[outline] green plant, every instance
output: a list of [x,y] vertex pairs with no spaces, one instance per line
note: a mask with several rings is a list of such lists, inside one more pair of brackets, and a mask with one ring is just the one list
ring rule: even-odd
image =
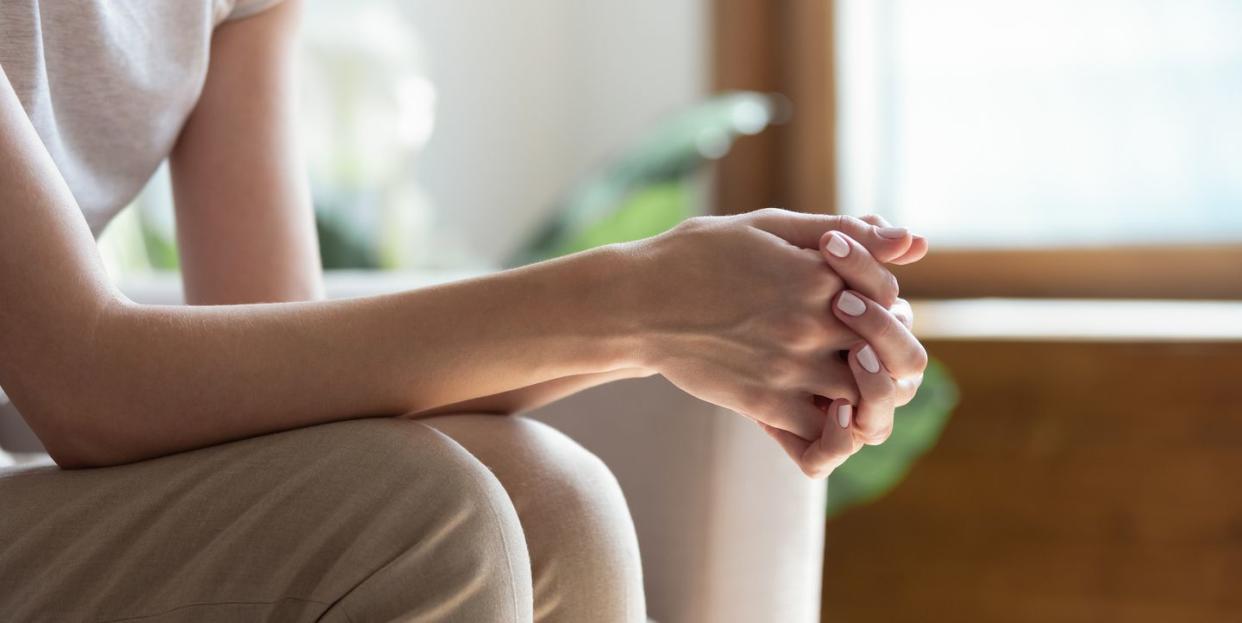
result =
[[380,268],[380,263],[377,257],[376,245],[358,232],[341,216],[342,212],[322,209],[316,205],[315,221],[323,269],[340,269],[375,270]]
[[780,121],[787,112],[783,98],[755,92],[731,92],[715,96],[665,121],[618,158],[578,184],[552,209],[549,217],[506,263],[512,266],[526,264],[609,243],[633,240],[658,234],[692,215],[695,207],[692,179],[706,164],[726,154],[738,136],[755,134]]
[[828,481],[828,495],[827,512],[829,517],[839,514],[848,508],[874,501],[890,491],[903,480],[917,460],[934,446],[958,401],[957,387],[946,368],[934,359],[925,372],[923,384],[912,402],[897,410],[892,436],[880,446],[866,446],[833,472]]

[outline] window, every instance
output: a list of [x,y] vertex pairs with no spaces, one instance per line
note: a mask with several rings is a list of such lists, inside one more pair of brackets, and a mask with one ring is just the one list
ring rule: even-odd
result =
[[913,298],[1022,297],[1242,299],[1242,133],[1242,53],[1242,4],[1228,0],[940,0],[813,0],[784,3],[740,0],[714,5],[714,84],[717,89],[760,89],[784,93],[793,105],[790,124],[740,144],[720,165],[716,179],[717,211],[729,214],[774,204],[804,211],[878,212],[931,237],[934,251],[924,261],[897,271],[906,295]]
[[1043,0],[1036,2],[977,0],[839,0],[837,7],[841,208],[854,213],[880,211],[950,247],[1044,247],[1110,244],[1173,244],[1242,241],[1242,3],[1230,0]]

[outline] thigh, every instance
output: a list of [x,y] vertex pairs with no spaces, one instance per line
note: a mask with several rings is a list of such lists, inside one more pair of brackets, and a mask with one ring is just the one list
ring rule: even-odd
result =
[[8,470],[0,480],[0,610],[13,620],[99,621],[138,620],[178,621],[331,620],[488,620],[493,616],[529,621],[529,571],[519,524],[503,490],[475,458],[447,437],[420,423],[394,418],[335,423],[260,437],[118,467],[70,471],[48,467]]

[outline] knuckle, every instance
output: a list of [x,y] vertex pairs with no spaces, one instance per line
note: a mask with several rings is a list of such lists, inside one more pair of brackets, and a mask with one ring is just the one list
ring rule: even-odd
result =
[[896,304],[900,291],[899,283],[895,275],[888,270],[884,270],[883,282],[880,289],[881,303],[884,307],[891,307]]
[[753,212],[751,213],[756,217],[766,219],[776,218],[781,216],[788,211],[773,206],[769,206]]
[[767,413],[768,400],[766,391],[758,387],[746,387],[739,390],[737,397],[738,404],[746,415],[752,416],[761,421],[767,421],[766,417]]
[[855,237],[860,240],[860,246],[864,246],[861,241],[864,238],[872,238],[872,232],[875,230],[873,225],[860,218],[852,216],[842,216],[840,224],[843,228],[855,233]]
[[887,314],[874,313],[865,315],[869,318],[868,325],[869,333],[873,340],[878,341],[883,341],[892,338],[896,330],[897,323],[896,319]]
[[800,367],[795,360],[785,357],[775,357],[768,364],[766,372],[766,377],[770,385],[778,387],[787,387],[795,385],[799,375]]
[[677,229],[682,232],[699,232],[706,228],[709,222],[710,217],[700,216],[696,216],[683,220],[677,227]]
[[921,378],[922,374],[926,369],[929,364],[930,359],[925,347],[920,342],[913,353],[912,362],[913,371],[919,376],[919,384],[921,384]]
[[825,334],[822,330],[820,324],[805,315],[796,315],[782,324],[778,332],[778,339],[792,351],[800,353],[820,346]]
[[835,215],[836,220],[834,224],[841,228],[852,228],[860,231],[869,226],[861,218],[851,215]]
[[913,309],[905,299],[896,298],[893,305],[893,309],[908,327],[912,327],[914,322],[914,313]]
[[773,392],[769,390],[762,390],[754,400],[756,412],[766,421],[776,422],[784,420],[784,405],[781,399]]
[[880,445],[886,442],[891,437],[893,430],[893,424],[890,422],[881,429],[868,435],[865,440],[866,445]]
[[821,215],[822,222],[820,221],[824,226],[826,231],[840,231],[843,229],[842,225],[847,216],[832,214],[834,215]]
[[830,295],[834,295],[844,288],[844,281],[836,272],[824,266],[823,269],[817,271],[813,283],[814,293],[817,297],[826,293]]
[[[803,359],[812,355],[830,345],[831,335],[825,330],[825,326],[822,320],[815,318],[808,317],[801,320],[787,345],[791,354]],[[804,365],[815,363],[812,361],[803,361]]]
[[894,412],[892,408],[888,408],[881,413],[873,409],[865,418],[861,418],[858,426],[859,440],[868,445],[879,445],[888,439],[892,432],[894,423]]

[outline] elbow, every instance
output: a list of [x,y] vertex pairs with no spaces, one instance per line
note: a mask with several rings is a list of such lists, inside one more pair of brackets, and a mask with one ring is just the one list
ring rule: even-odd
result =
[[44,443],[47,453],[60,468],[70,470],[113,466],[136,461],[140,457],[105,439],[81,437],[70,435],[62,435],[48,438]]
[[92,459],[89,455],[74,450],[68,450],[57,447],[49,446],[44,447],[55,464],[62,469],[69,470],[84,469],[105,466]]
[[115,391],[108,368],[103,363],[111,360],[100,340],[115,312],[124,309],[123,300],[102,303],[89,322],[78,323],[88,328],[86,332],[57,336],[54,346],[23,360],[21,367],[10,370],[4,381],[11,401],[55,463],[66,470],[114,465],[135,460],[126,448],[131,440],[125,438],[118,423],[119,412],[110,398]]
[[19,411],[52,460],[62,469],[78,469],[111,466],[134,461],[141,457],[130,449],[125,440],[117,437],[115,427],[100,418],[103,414],[65,405],[45,406],[17,404]]
[[140,460],[143,456],[120,449],[94,445],[72,444],[59,444],[52,446],[46,446],[46,451],[56,465],[63,469],[70,470],[116,466]]
[[109,466],[124,462],[106,440],[79,428],[51,422],[55,418],[43,417],[27,417],[28,421],[47,453],[56,464],[63,469],[80,469]]

